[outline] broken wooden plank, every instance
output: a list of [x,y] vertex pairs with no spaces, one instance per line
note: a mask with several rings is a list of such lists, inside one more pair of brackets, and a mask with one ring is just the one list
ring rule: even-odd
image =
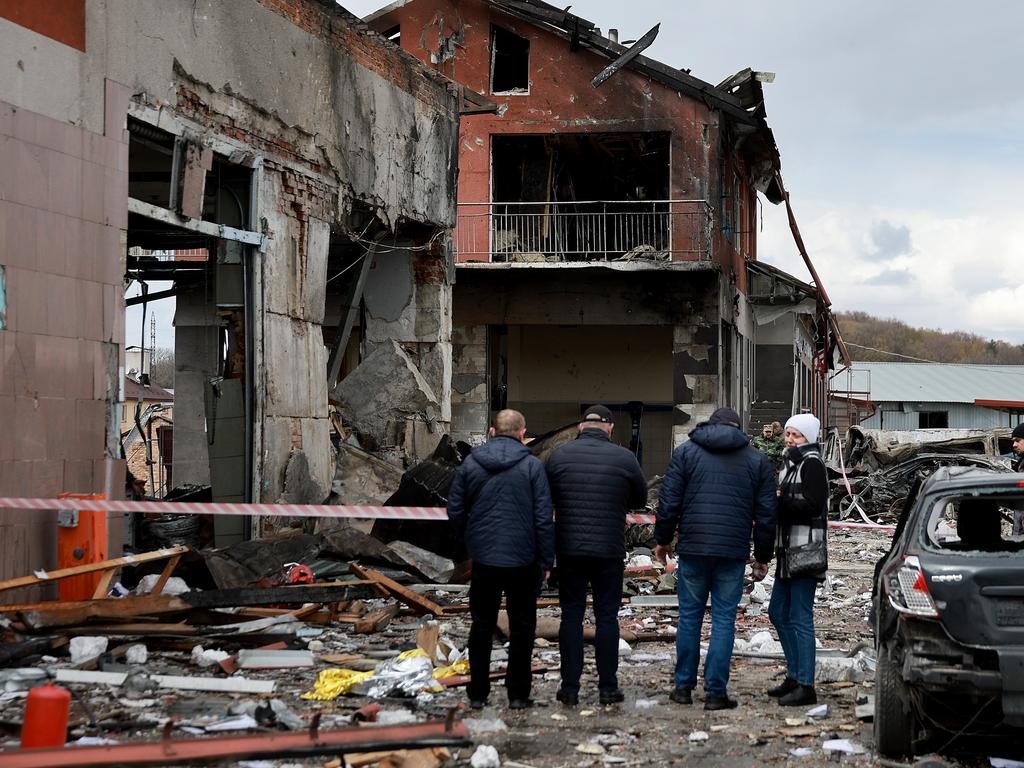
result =
[[[161,687],[183,690],[260,694],[273,692],[275,688],[275,680],[255,680],[242,677],[219,678],[191,676],[156,675],[147,675]],[[60,682],[119,686],[123,684],[129,673],[111,672],[102,672],[67,669],[58,669],[56,673],[56,680]]]
[[652,44],[657,36],[660,28],[660,23],[656,25],[593,78],[591,83],[594,88],[599,87],[624,66],[637,57],[644,50]]
[[357,619],[354,623],[354,633],[359,634],[367,634],[381,631],[389,624],[391,619],[398,613],[398,605],[394,603],[369,613]]
[[136,555],[128,555],[118,558],[66,568],[48,572],[40,569],[31,575],[0,581],[0,591],[47,583],[74,576],[121,567],[127,565],[133,566],[145,563],[169,558],[189,551],[188,547],[182,546],[175,546]]
[[443,615],[443,608],[425,597],[410,590],[384,575],[371,569],[365,569],[353,562],[350,567],[353,573],[364,579],[369,579],[382,585],[399,600],[407,605],[415,611],[424,614]]
[[160,595],[162,591],[180,560],[181,555],[174,555],[165,565],[157,581],[150,591],[150,594]]

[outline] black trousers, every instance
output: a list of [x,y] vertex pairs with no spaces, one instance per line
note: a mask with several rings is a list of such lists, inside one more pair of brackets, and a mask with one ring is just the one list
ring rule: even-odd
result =
[[583,627],[588,584],[592,589],[596,628],[595,639],[596,662],[599,679],[599,692],[611,692],[618,688],[617,676],[619,635],[618,612],[621,604],[624,563],[620,558],[573,557],[560,555],[558,559],[561,618],[559,636],[561,663],[561,687],[569,691],[578,691],[583,667],[584,646]]
[[469,596],[472,623],[468,645],[471,679],[467,689],[469,700],[486,701],[490,691],[490,658],[502,595],[505,595],[509,622],[509,649],[505,682],[509,700],[529,699],[532,683],[531,660],[535,640],[539,570],[538,565],[508,568],[490,566],[474,563]]

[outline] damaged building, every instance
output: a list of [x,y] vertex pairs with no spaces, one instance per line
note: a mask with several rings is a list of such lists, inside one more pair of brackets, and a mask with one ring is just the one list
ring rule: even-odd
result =
[[[672,447],[719,405],[733,406],[750,425],[755,403],[766,401],[759,416],[780,418],[804,408],[825,414],[827,373],[835,356],[834,327],[824,293],[776,270],[758,269],[758,193],[774,205],[785,201],[778,150],[765,117],[762,86],[772,76],[747,69],[716,86],[640,54],[658,33],[657,27],[639,40],[620,44],[616,29],[604,34],[590,21],[537,0],[399,0],[365,19],[375,29],[467,90],[459,144],[458,219],[454,240],[457,278],[453,297],[451,427],[454,438],[482,439],[491,413],[508,406],[525,412],[531,432],[541,433],[575,421],[589,403],[607,403],[617,414],[617,438],[638,453],[648,476],[663,472]],[[762,311],[750,293],[765,275],[763,298],[773,311]]]
[[[337,403],[342,433],[356,431],[380,450],[401,450],[447,429],[450,418],[452,251],[460,91],[444,77],[378,36],[331,0],[261,0],[178,2],[152,0],[57,0],[0,5],[0,297],[0,420],[9,427],[0,444],[0,496],[52,498],[63,491],[121,497],[126,473],[120,437],[123,411],[133,423],[136,404],[124,392],[126,333],[135,341],[147,328],[125,329],[125,286],[170,280],[172,289],[143,293],[138,304],[175,299],[175,379],[171,474],[174,484],[209,486],[214,501],[321,502],[329,493],[334,471],[329,402]],[[55,564],[55,516],[14,511],[0,512],[0,568],[5,576]],[[217,542],[226,544],[252,533],[238,517],[216,521]],[[110,519],[110,546],[119,550],[129,532]],[[387,401],[366,399],[386,388]]]

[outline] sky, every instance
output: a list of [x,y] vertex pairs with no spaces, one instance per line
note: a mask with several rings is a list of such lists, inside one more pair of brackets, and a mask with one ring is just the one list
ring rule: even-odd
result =
[[[765,85],[766,112],[781,154],[783,177],[808,251],[836,311],[860,310],[922,327],[964,331],[1024,344],[1024,91],[1019,84],[1019,36],[1024,24],[1024,4],[1014,0],[987,0],[979,5],[941,0],[830,2],[784,0],[778,3],[748,0],[635,0],[626,7],[612,0],[576,0],[570,9],[603,29],[618,28],[621,41],[638,38],[658,21],[661,34],[645,54],[715,84],[745,67],[776,73],[775,83]],[[803,279],[810,279],[792,241],[784,211],[762,199],[764,216],[758,257]],[[385,4],[376,0],[342,0],[342,5],[361,17]]]

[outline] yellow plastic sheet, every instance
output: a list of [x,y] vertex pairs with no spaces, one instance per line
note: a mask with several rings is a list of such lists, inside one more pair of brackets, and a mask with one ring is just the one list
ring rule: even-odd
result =
[[469,673],[470,668],[468,660],[463,659],[449,666],[436,668],[433,672],[434,679],[442,679],[459,675],[464,675]]
[[342,668],[324,670],[320,672],[312,690],[302,695],[302,699],[324,701],[334,700],[339,696],[347,693],[360,683],[369,679],[374,675],[373,671],[363,672]]

